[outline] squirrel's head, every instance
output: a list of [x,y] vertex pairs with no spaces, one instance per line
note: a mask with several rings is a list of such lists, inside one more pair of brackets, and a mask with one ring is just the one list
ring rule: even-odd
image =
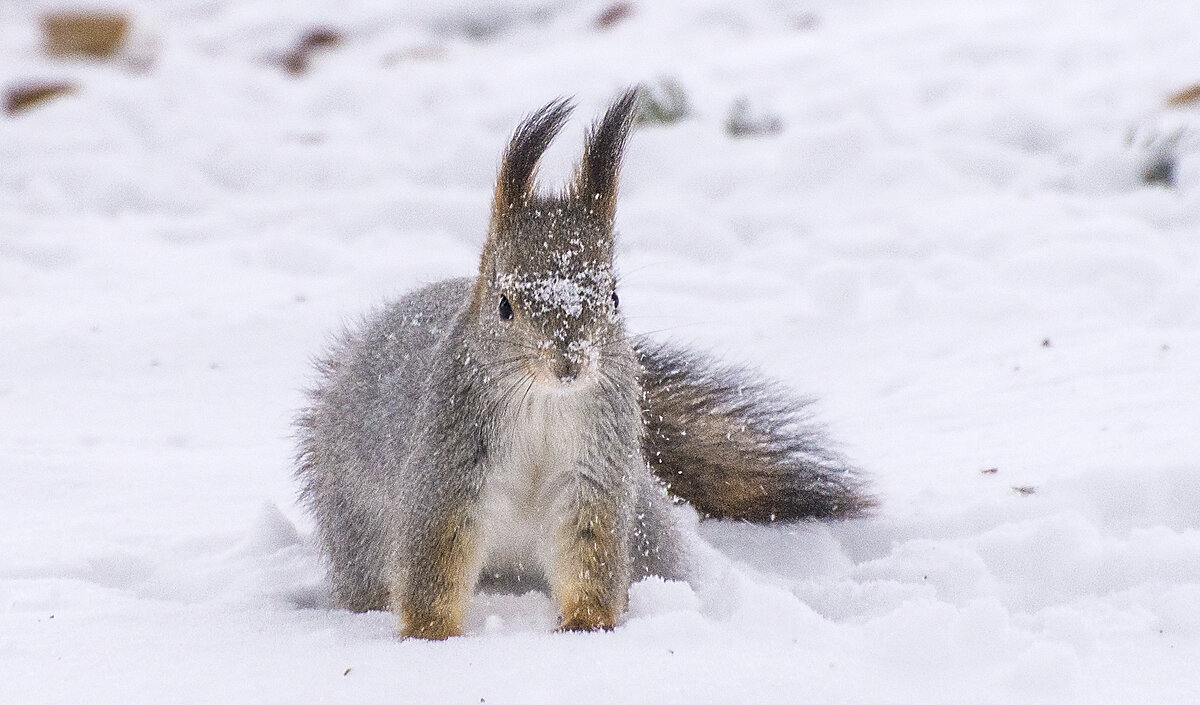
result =
[[504,154],[496,186],[490,226],[471,303],[472,316],[493,348],[541,382],[567,384],[596,377],[604,359],[627,350],[613,268],[613,223],[618,173],[623,149],[633,121],[637,99],[636,89],[625,92],[589,130],[582,158],[569,185],[556,195],[539,194],[534,179],[539,159],[573,109],[565,98],[552,102],[529,116],[516,130]]

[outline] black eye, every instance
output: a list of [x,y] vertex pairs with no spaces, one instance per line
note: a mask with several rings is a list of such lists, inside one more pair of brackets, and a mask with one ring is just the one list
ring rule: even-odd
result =
[[514,314],[512,307],[506,296],[502,295],[500,298],[498,310],[500,318],[506,321],[512,319]]
[[612,294],[612,300],[614,309],[619,308],[619,299],[618,295],[615,290]]

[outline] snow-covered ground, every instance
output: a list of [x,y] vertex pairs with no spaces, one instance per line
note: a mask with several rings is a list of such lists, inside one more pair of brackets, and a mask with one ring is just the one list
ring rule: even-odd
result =
[[[604,31],[592,25],[606,5],[590,1],[128,0],[134,31],[124,57],[104,63],[46,59],[39,49],[37,14],[60,1],[29,0],[0,7],[0,87],[31,79],[72,79],[81,90],[0,122],[0,702],[7,703],[676,703],[1197,703],[1200,690],[1200,107],[1164,108],[1169,95],[1200,81],[1200,33],[1194,0],[683,2],[634,2],[632,14]],[[636,131],[629,149],[619,214],[622,302],[634,331],[683,340],[761,369],[822,400],[817,409],[848,454],[871,473],[884,504],[873,520],[772,528],[705,522],[707,582],[636,584],[625,620],[612,634],[553,634],[554,607],[544,595],[477,597],[464,636],[441,644],[398,640],[391,615],[330,610],[308,519],[294,501],[289,423],[328,334],[388,295],[475,268],[498,154],[520,116],[561,93],[578,96],[579,117],[547,155],[546,181],[568,174],[586,121],[626,84],[676,80],[693,106],[689,119]],[[317,23],[346,34],[299,78],[284,74],[273,58]],[[732,104],[743,97],[756,114],[779,116],[781,133],[734,140],[723,129]],[[1174,186],[1146,184],[1145,172],[1170,161]]]

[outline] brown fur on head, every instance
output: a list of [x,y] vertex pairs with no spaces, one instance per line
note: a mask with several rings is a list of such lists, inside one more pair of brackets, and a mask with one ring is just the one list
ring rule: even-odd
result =
[[636,107],[637,91],[632,89],[623,93],[589,131],[581,160],[568,187],[553,195],[539,193],[536,186],[537,163],[572,111],[569,100],[557,99],[530,115],[517,128],[503,156],[496,185],[488,239],[485,245],[470,306],[478,322],[500,323],[491,327],[496,339],[535,346],[544,364],[537,365],[536,376],[568,382],[588,372],[596,358],[596,346],[611,340],[620,329],[613,271],[613,223],[619,166]]

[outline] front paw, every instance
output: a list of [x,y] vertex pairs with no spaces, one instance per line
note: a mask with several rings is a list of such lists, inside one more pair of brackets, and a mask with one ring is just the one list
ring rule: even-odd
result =
[[461,622],[446,615],[432,614],[419,614],[406,610],[402,610],[400,633],[403,639],[410,637],[431,640],[444,640],[450,637],[461,635]]
[[615,626],[616,614],[614,610],[608,607],[594,603],[590,604],[577,603],[565,606],[558,631],[609,631]]

